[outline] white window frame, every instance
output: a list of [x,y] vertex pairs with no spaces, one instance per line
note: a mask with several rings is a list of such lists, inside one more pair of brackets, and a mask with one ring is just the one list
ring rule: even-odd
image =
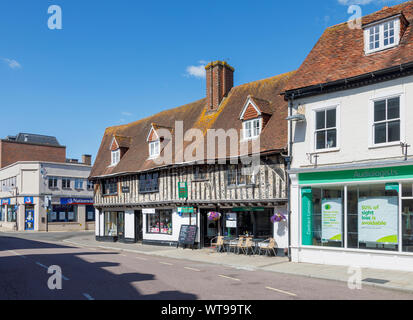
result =
[[78,190],[83,190],[83,179],[79,178],[76,178],[75,181],[75,189]]
[[[250,119],[252,120],[247,120],[243,121],[243,140],[251,140],[255,139],[259,137],[262,131],[263,122],[261,116],[260,118]],[[259,130],[258,135],[255,135],[254,132],[254,125],[258,120],[259,126]],[[249,124],[251,125],[251,126],[249,130],[246,128],[248,123]],[[252,136],[248,137],[247,134],[250,129],[251,135]]]
[[[400,41],[400,16],[396,17],[393,17],[389,19],[381,21],[378,23],[376,23],[365,26],[364,31],[365,53],[369,54],[384,50],[398,46]],[[385,31],[384,29],[385,25],[390,23],[394,21],[394,43],[386,45],[384,43],[384,35]],[[379,48],[370,49],[370,30],[375,27],[379,27]]]
[[118,150],[113,150],[111,153],[111,166],[113,166],[117,165],[120,161],[120,149],[116,149]]
[[160,142],[158,139],[157,141],[149,142],[149,159],[153,159],[158,157],[160,154]]
[[[313,114],[312,117],[312,147],[313,153],[321,153],[339,151],[340,149],[340,134],[341,130],[340,121],[341,117],[340,116],[340,103],[332,103],[330,104],[316,107],[312,109]],[[336,109],[336,127],[335,125],[336,133],[336,147],[331,148],[317,149],[317,142],[316,135],[317,131],[325,130],[327,129],[323,129],[317,130],[316,127],[316,123],[317,117],[316,119],[317,112],[332,110],[332,109]]]
[[[381,94],[377,94],[370,99],[369,114],[369,128],[368,126],[369,134],[369,149],[385,147],[400,146],[400,142],[404,142],[406,140],[405,133],[405,123],[406,119],[405,114],[405,96],[404,92],[396,90],[388,91]],[[375,102],[388,99],[397,98],[395,97],[400,97],[400,140],[398,141],[381,143],[375,144],[374,125],[375,124],[374,119],[374,112]]]

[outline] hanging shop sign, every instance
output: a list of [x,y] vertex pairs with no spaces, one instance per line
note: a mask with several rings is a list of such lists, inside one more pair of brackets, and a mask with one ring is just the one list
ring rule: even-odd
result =
[[122,186],[121,191],[122,189],[122,193],[130,193],[130,187],[128,186]]
[[34,202],[33,197],[24,197],[24,204],[34,204]]
[[4,205],[10,205],[11,201],[10,203],[10,199],[2,199],[1,202],[2,207]]
[[339,198],[335,199],[322,199],[322,242],[333,241],[342,241],[342,225],[343,227],[342,220],[342,199]]
[[156,212],[157,211],[153,208],[145,208],[147,209],[142,209],[142,213],[145,214],[155,214]]
[[179,199],[184,199],[188,198],[188,186],[187,182],[178,182],[178,189]]
[[358,209],[359,215],[358,219],[359,241],[363,243],[370,242],[390,244],[398,244],[398,197],[365,197],[363,198],[359,198]]
[[78,198],[60,198],[60,204],[63,205],[93,205],[93,198],[84,199]]
[[385,190],[388,191],[395,191],[399,192],[399,183],[387,183],[385,186]]

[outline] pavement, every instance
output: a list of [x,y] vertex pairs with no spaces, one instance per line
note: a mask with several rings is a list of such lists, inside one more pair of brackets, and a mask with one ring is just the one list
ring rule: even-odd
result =
[[[218,253],[210,249],[197,250],[137,244],[111,243],[97,242],[93,233],[89,232],[57,233],[26,233],[8,232],[7,234],[36,240],[58,242],[80,248],[91,248],[132,253],[149,256],[188,261],[200,264],[211,264],[238,270],[251,271],[260,271],[271,272],[285,275],[343,282],[347,283],[349,279],[348,267],[289,262],[288,258],[278,257],[254,256],[238,255],[231,253]],[[383,289],[395,290],[409,293],[413,293],[413,272],[393,271],[363,268],[361,272],[363,286],[371,286]],[[379,283],[364,281],[368,279],[377,279]]]
[[[206,250],[197,251],[169,248],[132,245],[96,243],[91,233],[0,233],[0,300],[137,300],[213,300],[217,301],[232,300],[373,300],[413,300],[413,293],[387,290],[363,285],[361,290],[350,289],[345,282],[326,280],[292,274],[271,271],[272,267],[290,264],[281,258],[259,257],[248,257],[213,253]],[[50,270],[59,266],[62,276],[61,291],[50,287],[54,278]]]

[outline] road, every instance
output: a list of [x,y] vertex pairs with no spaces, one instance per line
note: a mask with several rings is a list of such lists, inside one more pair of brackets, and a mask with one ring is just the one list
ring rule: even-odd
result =
[[[0,233],[0,300],[30,300],[34,299],[49,300],[105,300],[110,299],[137,300],[282,300],[309,299],[313,300],[350,299],[413,299],[413,294],[386,290],[364,285],[362,290],[349,290],[346,283],[260,271],[249,271],[220,266],[132,253],[123,253],[95,248],[81,248],[65,244],[61,241],[73,235],[69,233],[29,236]],[[63,275],[62,290],[49,290],[47,281],[51,275],[46,272],[52,264],[60,267]]]

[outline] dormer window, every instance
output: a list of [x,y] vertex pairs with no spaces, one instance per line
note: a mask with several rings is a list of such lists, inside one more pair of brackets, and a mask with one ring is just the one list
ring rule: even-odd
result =
[[118,149],[111,152],[111,165],[113,166],[117,165],[120,161],[120,149]]
[[400,40],[400,18],[393,19],[387,21],[366,26],[364,30],[365,44],[365,52],[368,54],[387,49],[394,47],[398,45]]
[[263,119],[259,118],[257,119],[249,120],[243,122],[243,126],[244,140],[248,140],[256,138],[261,134],[262,126],[262,120]]
[[158,140],[159,141],[150,142],[149,145],[149,152],[150,158],[155,158],[159,156],[160,154],[160,141]]

